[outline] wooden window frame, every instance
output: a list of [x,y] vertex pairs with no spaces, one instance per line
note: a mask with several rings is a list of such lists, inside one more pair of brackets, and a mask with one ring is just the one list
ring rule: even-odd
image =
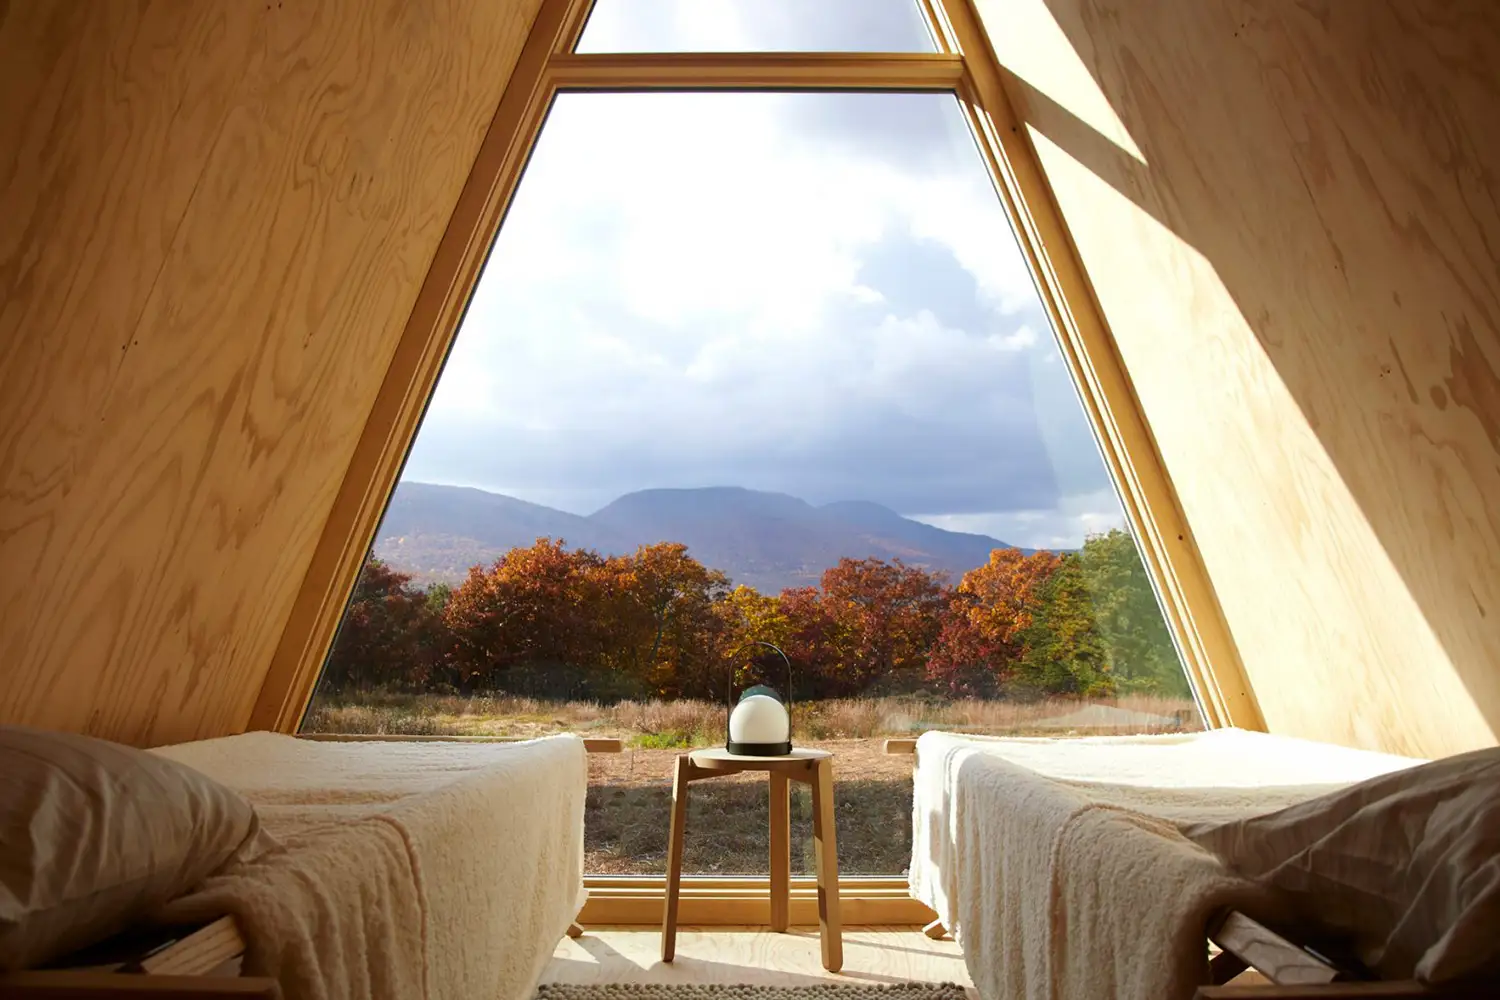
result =
[[[1013,112],[1003,75],[971,0],[917,0],[938,45],[933,53],[720,53],[574,54],[593,0],[544,0],[411,312],[318,543],[251,716],[248,728],[295,733],[314,690],[343,612],[492,245],[552,103],[561,91],[618,92],[709,90],[916,91],[955,94],[1016,237],[1158,593],[1207,727],[1265,728],[1206,570],[1082,265],[1041,171],[1029,133]],[[746,916],[755,906],[737,890],[765,880],[684,879],[685,919],[712,923],[715,915]],[[589,882],[610,917],[659,916],[662,880],[597,877]],[[868,899],[871,917],[905,914],[907,907],[886,892],[900,879],[844,879],[852,900]]]

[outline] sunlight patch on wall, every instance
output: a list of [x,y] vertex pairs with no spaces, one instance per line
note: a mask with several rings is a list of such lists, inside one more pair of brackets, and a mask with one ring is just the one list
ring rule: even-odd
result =
[[[1066,214],[1091,220],[1072,232],[1084,262],[1108,261],[1088,272],[1169,471],[1188,523],[1212,528],[1195,530],[1196,540],[1270,731],[1419,756],[1450,744],[1456,733],[1492,732],[1430,623],[1337,466],[1209,259],[1039,131],[1027,128]],[[1202,390],[1185,391],[1184,386],[1213,386],[1214,405],[1206,406]],[[1413,683],[1430,689],[1427,697],[1410,698]],[[1436,702],[1446,706],[1441,717],[1425,709]],[[1343,652],[1336,662],[1325,654],[1331,645]]]
[[1004,25],[1006,37],[1026,39],[1026,43],[1007,47],[997,53],[1001,68],[1058,105],[1136,161],[1145,164],[1145,157],[1100,88],[1083,57],[1074,47],[1044,2],[999,4],[997,0],[978,0],[978,6],[988,23]]

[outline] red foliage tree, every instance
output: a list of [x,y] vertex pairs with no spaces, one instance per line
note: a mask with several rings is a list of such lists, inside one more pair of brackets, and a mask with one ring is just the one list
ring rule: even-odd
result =
[[817,661],[825,668],[823,694],[851,694],[867,693],[876,682],[895,690],[920,684],[927,653],[941,628],[947,593],[942,576],[892,560],[845,558],[824,573],[816,614],[806,621],[817,624],[823,647]]
[[367,690],[377,687],[421,688],[435,676],[450,641],[440,613],[425,591],[410,585],[411,577],[372,557],[361,570],[325,669],[323,683],[336,690]]

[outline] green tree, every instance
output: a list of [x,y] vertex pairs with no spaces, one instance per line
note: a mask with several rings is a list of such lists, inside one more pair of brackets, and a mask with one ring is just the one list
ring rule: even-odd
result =
[[1109,697],[1116,693],[1104,642],[1095,625],[1093,598],[1085,577],[1080,555],[1071,553],[1062,557],[1041,588],[1040,608],[1020,635],[1023,650],[1016,674],[1021,689],[1037,694]]
[[1121,693],[1145,693],[1188,698],[1191,691],[1159,604],[1133,538],[1127,532],[1117,529],[1087,538],[1079,553],[1080,569],[1092,599],[1095,624],[1107,654],[1110,672]]

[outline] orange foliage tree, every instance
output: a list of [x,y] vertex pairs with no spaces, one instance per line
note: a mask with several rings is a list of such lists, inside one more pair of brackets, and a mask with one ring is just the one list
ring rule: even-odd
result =
[[567,550],[562,539],[539,538],[531,547],[511,549],[488,569],[473,567],[464,583],[454,590],[444,612],[444,621],[454,639],[450,662],[456,686],[462,690],[500,686],[505,673],[521,666],[561,668],[598,659],[603,643],[599,609],[605,592],[602,583],[603,560],[591,550]]
[[966,573],[952,595],[926,665],[927,677],[952,696],[992,696],[1004,687],[1025,654],[1024,637],[1031,631],[1044,605],[1045,585],[1060,564],[1061,557],[1045,550],[1027,554],[1013,548],[992,550],[988,563]]

